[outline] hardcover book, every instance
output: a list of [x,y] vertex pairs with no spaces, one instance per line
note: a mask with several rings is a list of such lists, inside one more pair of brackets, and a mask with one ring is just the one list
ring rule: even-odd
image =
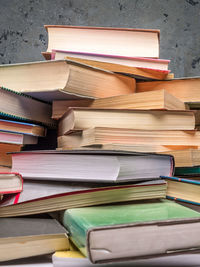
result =
[[86,98],[92,99],[108,97],[118,95],[134,93],[135,89],[135,79],[125,75],[115,74],[112,72],[90,66],[76,62],[67,60],[60,60],[58,61],[44,61],[25,63],[17,64],[1,65],[0,68],[1,83],[6,87],[17,92],[26,94],[38,99],[50,102],[53,100],[75,99]]
[[93,27],[54,25],[46,25],[45,27],[48,32],[48,47],[47,52],[52,52],[53,49],[62,50],[73,51],[87,53],[96,53],[106,55],[122,56],[135,57],[140,57],[159,58],[159,36],[160,32],[159,30],[123,28],[105,27]]
[[152,179],[159,179],[160,175],[167,176],[172,176],[174,168],[173,156],[167,155],[160,155],[158,154],[116,151],[86,150],[67,150],[65,151],[53,150],[39,151],[24,151],[12,154],[12,171],[17,171],[22,175],[24,179],[44,180],[69,181],[105,182],[116,183],[120,183],[134,181],[139,181]]
[[165,178],[167,182],[167,197],[174,200],[186,202],[200,206],[200,179],[188,179],[172,177],[165,177]]
[[64,225],[69,232],[70,238],[84,255],[88,257],[94,263],[101,263],[155,256],[165,256],[183,252],[199,251],[200,241],[199,237],[200,233],[200,215],[199,213],[168,200],[158,200],[150,202],[140,202],[132,204],[112,205],[72,209],[66,210],[63,217],[63,221]]
[[55,220],[50,218],[42,217],[29,217],[25,218],[21,217],[22,218],[1,218],[0,223],[0,262],[16,259],[39,255],[47,254],[52,253],[58,250],[65,250],[69,249],[69,244],[66,230]]
[[88,183],[80,182],[82,183],[68,182],[44,181],[24,180],[23,190],[20,194],[4,197],[4,199],[0,205],[0,217],[23,216],[21,215],[37,214],[45,212],[49,212],[87,206],[91,206],[110,203],[132,201],[144,199],[166,198],[166,182],[163,180],[154,180],[143,182],[125,184],[119,185]]

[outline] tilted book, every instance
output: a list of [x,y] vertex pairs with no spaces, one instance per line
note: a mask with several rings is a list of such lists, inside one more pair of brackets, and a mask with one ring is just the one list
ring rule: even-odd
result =
[[0,205],[0,217],[23,216],[21,215],[37,214],[45,212],[49,212],[87,206],[92,206],[102,204],[121,202],[145,199],[166,198],[166,182],[163,180],[154,180],[143,182],[123,184],[121,185],[114,185],[102,183],[100,184],[95,183],[73,182],[40,181],[28,180],[24,180],[23,192],[10,196],[4,196],[4,198]]

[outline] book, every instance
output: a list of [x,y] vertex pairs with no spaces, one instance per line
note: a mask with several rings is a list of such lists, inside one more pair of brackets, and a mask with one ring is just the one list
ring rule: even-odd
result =
[[163,179],[117,185],[114,185],[102,183],[103,184],[80,182],[82,183],[68,182],[46,181],[25,180],[24,181],[23,191],[19,194],[4,197],[3,201],[0,204],[0,217],[8,217],[35,214],[63,210],[70,208],[74,208],[87,206],[91,206],[110,203],[114,203],[139,200],[142,199],[147,199],[166,198],[166,183]]
[[0,130],[3,131],[15,133],[17,133],[29,135],[44,137],[46,134],[46,129],[42,126],[28,123],[15,121],[9,120],[0,119]]
[[82,150],[80,149],[86,150],[84,149],[91,150],[108,150],[129,151],[134,152],[149,153],[162,153],[166,152],[165,154],[171,154],[166,151],[170,151],[173,149],[181,150],[182,149],[191,149],[189,148],[195,149],[199,147],[193,146],[164,146],[160,145],[142,144],[132,144],[114,143],[110,143],[102,145],[96,145],[80,147],[79,139],[79,135],[77,133],[77,136],[73,135],[73,137],[77,138],[77,144],[75,139],[73,139],[73,144],[71,143],[70,145],[69,140],[69,139],[64,137],[70,137],[70,135],[58,137],[58,145],[57,150]]
[[174,155],[173,156],[175,160],[175,166],[178,167],[192,167],[199,166],[200,164],[200,151],[197,146],[196,150],[195,148],[191,148],[176,150],[167,151],[167,155],[168,154]]
[[195,176],[200,176],[200,166],[195,166],[191,167],[176,167],[175,170],[175,176],[190,176],[190,177],[194,175]]
[[102,62],[100,58],[98,62],[97,60],[85,59],[81,58],[72,56],[68,56],[64,59],[71,60],[72,60],[80,63],[89,65],[94,67],[99,68],[121,74],[126,74],[134,78],[144,80],[163,80],[167,78],[168,74],[171,71],[167,70],[159,70],[147,68],[132,67],[119,64],[106,62]]
[[101,263],[113,261],[146,257],[166,255],[186,251],[198,251],[200,242],[199,238],[200,230],[200,214],[169,200],[164,199],[160,200],[145,201],[132,204],[109,205],[94,207],[89,207],[73,209],[69,209],[64,212],[63,219],[63,224],[69,232],[70,238],[83,254],[89,258],[92,263]]
[[152,178],[157,179],[162,175],[165,176],[172,176],[174,167],[173,156],[166,155],[117,151],[85,150],[67,150],[65,151],[53,150],[44,151],[24,151],[12,154],[12,170],[13,172],[17,171],[22,175],[24,179],[73,181],[104,182],[118,183],[119,182],[147,180]]
[[193,105],[193,104],[190,103],[196,103],[195,107],[199,107],[200,105],[200,93],[198,89],[200,85],[200,77],[191,77],[187,78],[178,78],[167,81],[161,81],[141,82],[137,83],[137,87],[136,91],[139,92],[144,92],[163,89],[167,91],[169,93],[176,97],[180,100],[186,103]]
[[52,119],[60,119],[64,114],[68,108],[73,107],[85,107],[96,108],[119,109],[148,109],[181,110],[186,110],[185,104],[165,91],[166,90],[160,90],[156,91],[140,93],[124,95],[111,97],[107,98],[92,100],[79,100],[53,101],[52,108]]
[[42,217],[23,217],[19,218],[1,218],[0,223],[0,262],[16,259],[39,255],[47,254],[55,252],[57,250],[65,250],[69,248],[69,244],[66,230],[55,220],[50,218]]
[[[133,145],[131,146],[137,145],[166,146],[170,146],[173,150],[173,146],[186,147],[192,146],[197,147],[200,143],[200,132],[191,130],[190,131],[168,130],[139,130],[125,129],[105,127],[96,127],[84,130],[81,132],[73,132],[67,135],[61,136],[58,137],[58,147],[68,147],[77,148],[87,146],[93,146],[111,144],[118,144]],[[185,156],[179,151],[175,150],[175,154],[180,155],[181,158]],[[186,150],[181,151],[188,151],[199,151],[194,149],[192,150]],[[168,150],[166,147],[165,150],[168,154]],[[185,162],[187,160],[185,157]],[[197,153],[193,155],[197,155]]]
[[[172,267],[193,267],[198,266],[200,258],[200,255],[196,253],[189,253],[183,253],[180,255],[172,255],[168,254],[167,256],[157,257],[152,257],[147,259],[143,259],[130,261],[117,262],[101,264],[97,264],[94,266],[102,267],[111,267],[109,266],[118,267],[161,267],[159,266]],[[80,267],[78,266],[87,267],[91,267],[95,265],[94,264],[90,262],[90,260],[86,257],[79,251],[74,249],[75,250],[61,251],[57,251],[52,255],[52,259],[53,267],[64,267],[68,266],[73,267]]]
[[65,57],[70,57],[89,60],[98,61],[116,64],[124,66],[139,68],[143,68],[150,69],[168,71],[168,66],[170,62],[170,60],[160,59],[151,58],[135,57],[119,56],[113,55],[107,55],[92,53],[87,53],[71,51],[57,50],[52,49],[52,52],[48,52],[50,53],[50,55],[49,59],[56,60],[61,60],[67,58]]
[[0,194],[9,194],[18,193],[22,191],[23,189],[23,181],[22,177],[19,173],[5,172],[0,172]]
[[186,202],[200,206],[200,179],[198,180],[178,178],[176,177],[162,177],[166,179],[167,183],[167,196],[168,198],[180,201]]
[[[0,143],[0,166],[9,167],[11,167],[12,163],[12,157],[10,153],[8,152],[19,152],[21,150],[22,146],[21,144],[14,144],[4,143]],[[0,171],[2,171],[1,168]]]
[[51,105],[37,100],[30,97],[24,94],[2,87],[0,87],[0,96],[1,94],[0,101],[0,113],[1,117],[5,118],[9,118],[9,119],[22,121],[29,122],[41,123],[42,124],[51,127],[55,127],[56,124],[54,120],[51,119]]
[[30,135],[26,135],[18,133],[9,132],[0,130],[0,143],[14,144],[18,145],[33,144],[37,144],[38,140],[38,137],[36,136]]
[[71,131],[78,130],[84,130],[89,128],[100,127],[120,128],[127,129],[150,130],[194,130],[195,126],[195,119],[193,111],[161,111],[153,110],[149,111],[141,110],[133,110],[123,109],[119,110],[115,109],[102,109],[80,108],[70,108],[63,116],[59,122],[58,129],[58,136],[62,136]]
[[75,26],[53,25],[44,25],[48,33],[48,45],[47,52],[51,52],[53,49],[70,51],[108,55],[134,57],[142,57],[159,58],[159,36],[160,32],[159,30],[122,28],[104,27],[91,27]]
[[50,102],[57,99],[58,100],[84,98],[102,98],[117,95],[133,93],[135,90],[135,79],[127,76],[118,74],[75,62],[67,60],[60,60],[58,61],[43,61],[17,64],[1,65],[0,68],[1,83],[6,87],[17,92],[26,94],[41,100]]

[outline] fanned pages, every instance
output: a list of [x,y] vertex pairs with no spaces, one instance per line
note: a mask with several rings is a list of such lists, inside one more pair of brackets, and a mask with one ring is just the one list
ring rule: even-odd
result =
[[19,194],[9,197],[4,197],[3,201],[0,205],[0,217],[20,216],[23,215],[36,214],[73,208],[103,204],[120,202],[133,201],[143,199],[147,199],[166,198],[166,181],[154,179],[149,181],[134,183],[130,184],[114,185],[102,183],[98,184],[97,183],[73,182],[42,181],[24,180],[24,184],[23,191]]

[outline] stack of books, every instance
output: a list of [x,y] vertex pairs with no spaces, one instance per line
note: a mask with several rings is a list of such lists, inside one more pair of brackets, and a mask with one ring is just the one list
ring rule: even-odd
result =
[[[198,151],[200,136],[196,129],[199,123],[198,111],[194,112],[188,108],[197,108],[198,97],[193,94],[189,97],[190,86],[194,88],[199,79],[174,79],[168,68],[169,61],[159,59],[159,30],[56,26],[47,26],[49,42],[47,52],[43,53],[47,60],[43,62],[35,62],[0,66],[1,87],[2,97],[0,103],[2,118],[0,122],[0,138],[2,132],[2,145],[7,164],[1,164],[12,168],[6,173],[0,173],[0,194],[2,199],[0,203],[0,261],[5,261],[56,252],[52,258],[54,266],[75,265],[90,266],[94,263],[111,263],[116,266],[116,262],[177,255],[186,253],[199,252],[200,242],[200,213],[175,202],[176,199],[187,201],[185,187],[195,199],[196,204],[200,203],[199,194],[200,182],[173,177],[175,167],[177,172],[189,163],[192,168],[199,164]],[[185,89],[179,94],[167,89],[176,85],[181,87],[185,80]],[[51,149],[53,141],[47,134],[53,128],[58,129],[52,138],[57,138],[57,145]],[[44,150],[37,140],[38,136],[44,139],[48,150]],[[197,154],[188,161],[185,157],[186,153]],[[174,195],[174,187],[178,193],[185,194],[182,198]],[[18,151],[13,147],[6,147],[7,143],[18,146]],[[28,149],[25,145],[21,151],[21,146],[29,143]],[[16,122],[9,119],[15,118]]]

